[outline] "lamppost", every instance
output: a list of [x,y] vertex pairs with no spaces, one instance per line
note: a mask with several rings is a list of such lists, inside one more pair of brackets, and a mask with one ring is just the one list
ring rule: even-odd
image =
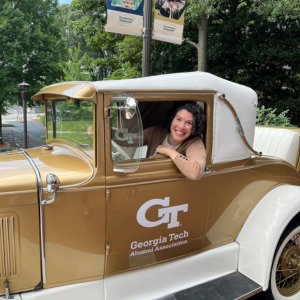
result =
[[28,84],[23,80],[23,82],[19,84],[18,85],[21,95],[23,102],[23,128],[24,143],[23,148],[26,149],[27,147],[27,102],[26,104],[27,92],[29,91],[30,85]]
[[151,29],[152,19],[152,6],[153,0],[145,0],[145,9],[144,18],[143,39],[143,50],[142,71],[142,77],[146,77],[150,76],[150,69],[151,51],[151,47],[152,33]]

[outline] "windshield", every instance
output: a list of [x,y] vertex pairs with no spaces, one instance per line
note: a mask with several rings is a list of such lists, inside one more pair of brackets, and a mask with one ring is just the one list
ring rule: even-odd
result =
[[59,139],[70,142],[78,147],[92,158],[94,157],[94,149],[93,145],[94,141],[93,122],[93,102],[89,101],[75,100],[71,101],[64,99],[61,100],[47,101],[46,105],[47,117],[47,140],[55,139]]

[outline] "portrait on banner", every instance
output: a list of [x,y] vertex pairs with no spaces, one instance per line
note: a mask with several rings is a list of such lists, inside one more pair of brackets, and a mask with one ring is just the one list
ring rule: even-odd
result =
[[157,0],[155,4],[155,9],[159,10],[159,15],[170,19],[179,20],[183,14],[185,7],[185,1],[179,0]]
[[124,8],[124,9],[137,10],[139,7],[142,0],[113,0],[111,3],[112,6]]
[[186,2],[185,0],[156,0],[155,5],[155,17],[153,35],[153,39],[178,44],[182,43],[183,30],[184,22],[184,18]]
[[144,0],[107,0],[107,24],[105,27],[105,31],[110,32],[139,36],[142,36],[143,22],[143,6]]

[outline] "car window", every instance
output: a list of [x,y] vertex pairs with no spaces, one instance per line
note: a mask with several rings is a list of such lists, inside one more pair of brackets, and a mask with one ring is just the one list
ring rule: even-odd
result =
[[90,158],[94,159],[94,143],[93,120],[93,101],[83,101],[78,99],[73,101],[67,101],[65,98],[60,100],[52,101],[47,101],[46,107],[47,115],[47,140],[55,139],[59,139],[67,141],[75,145],[87,154]]
[[[112,156],[112,160],[116,163],[134,161],[139,158],[143,161],[148,160],[147,156],[148,148],[146,144],[140,144],[140,138],[143,132],[139,132],[137,116],[130,120],[123,119],[121,112],[117,110],[111,110],[111,134],[112,138],[111,142]],[[147,102],[139,102],[138,107],[142,118],[143,130],[151,128],[155,126],[164,126],[167,114],[174,104],[179,104],[174,101],[151,101]],[[198,101],[197,103],[205,112],[205,103]],[[203,142],[205,137],[202,136]],[[148,156],[152,156],[150,153]]]

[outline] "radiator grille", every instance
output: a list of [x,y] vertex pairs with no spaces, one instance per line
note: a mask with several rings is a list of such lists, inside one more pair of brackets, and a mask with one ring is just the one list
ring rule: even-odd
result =
[[17,274],[17,267],[16,250],[15,227],[16,229],[15,219],[12,215],[12,217],[0,217],[0,240],[1,244],[0,249],[0,256],[1,260],[0,265],[0,278],[6,278]]

